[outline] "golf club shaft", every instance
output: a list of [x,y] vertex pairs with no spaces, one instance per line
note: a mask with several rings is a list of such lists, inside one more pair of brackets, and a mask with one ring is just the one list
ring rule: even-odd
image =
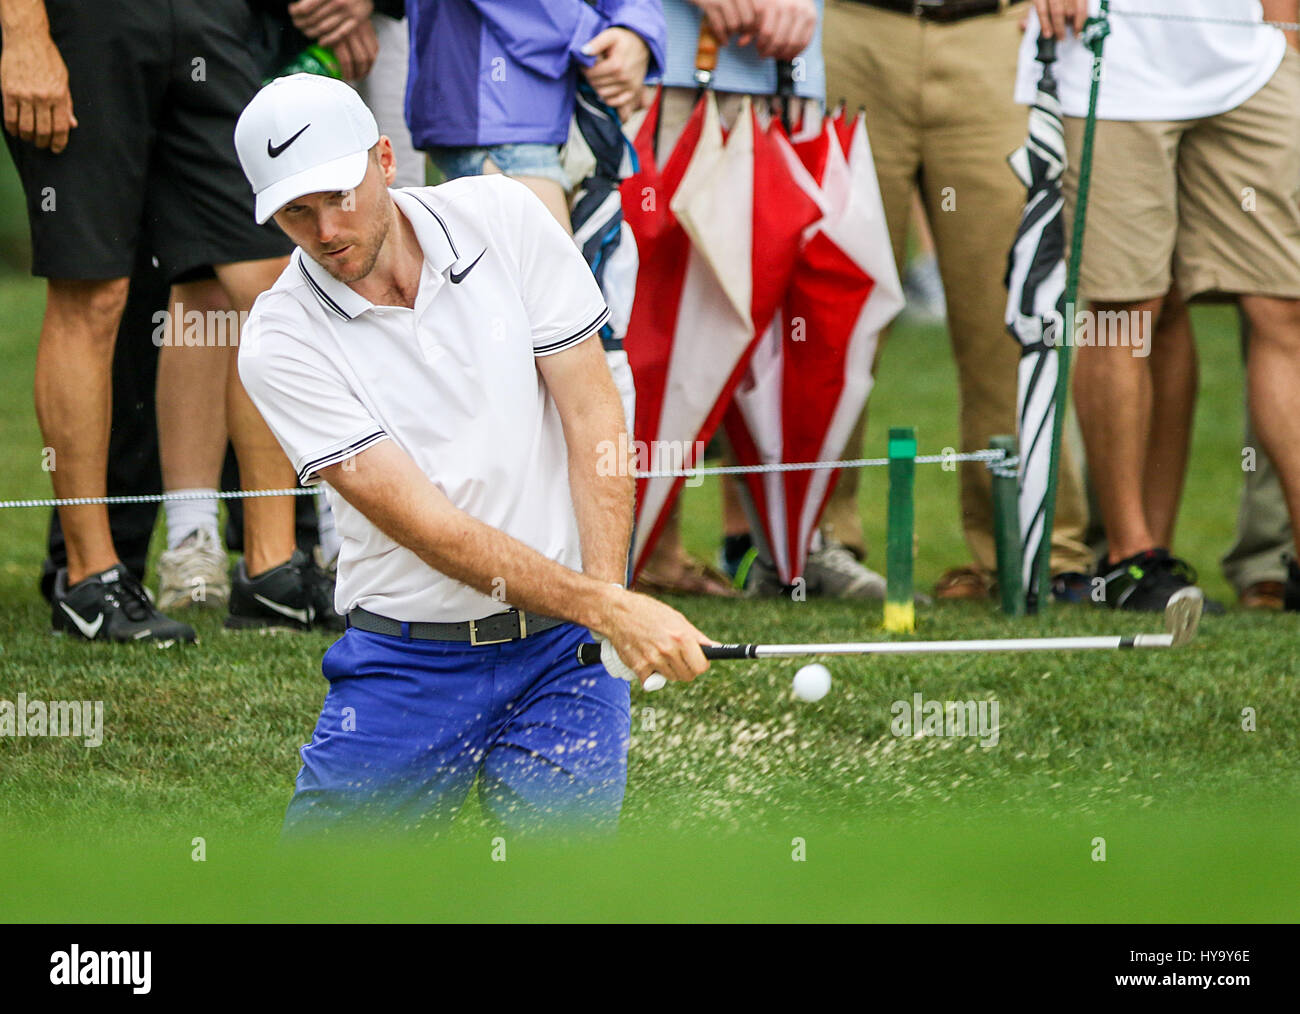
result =
[[[1173,646],[1174,635],[1166,633],[1116,636],[902,642],[859,642],[808,644],[738,644],[701,646],[705,657],[714,660],[796,657],[819,655],[849,655],[1056,651],[1065,650],[1109,650],[1135,648],[1168,648]],[[594,664],[600,661],[600,645],[588,643],[580,646],[578,656],[581,664]]]

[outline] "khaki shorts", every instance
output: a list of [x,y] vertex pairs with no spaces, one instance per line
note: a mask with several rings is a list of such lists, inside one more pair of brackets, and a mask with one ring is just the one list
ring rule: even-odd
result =
[[[1175,280],[1185,300],[1207,294],[1251,294],[1300,299],[1300,65],[1300,53],[1288,45],[1284,60],[1269,83],[1237,108],[1209,118],[1179,121],[1097,121],[1079,289],[1086,299],[1102,302],[1135,303],[1164,295]],[[1070,163],[1064,181],[1067,221],[1073,220],[1084,119],[1066,117],[1065,131]]]

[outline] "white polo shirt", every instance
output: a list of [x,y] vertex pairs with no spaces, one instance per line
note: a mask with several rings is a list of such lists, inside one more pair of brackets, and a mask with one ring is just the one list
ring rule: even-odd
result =
[[[609,314],[590,270],[573,242],[528,188],[503,176],[462,178],[436,187],[389,191],[411,225],[425,255],[414,309],[373,305],[298,249],[276,284],[257,299],[246,326],[238,360],[241,380],[305,484],[320,482],[317,472],[386,439],[395,441],[456,507],[566,566],[581,570],[580,544],[567,476],[567,450],[558,411],[537,370],[535,358],[565,350],[598,331]],[[400,621],[458,622],[504,610],[509,601],[487,596],[433,569],[382,532],[326,484],[341,539],[335,605],[343,613],[357,605]]]
[[[1096,116],[1101,120],[1170,121],[1210,117],[1237,108],[1269,82],[1286,54],[1286,37],[1276,28],[1259,26],[1263,10],[1258,0],[1128,0],[1115,7],[1212,20],[1188,21],[1132,16],[1113,8],[1109,16],[1111,31],[1105,42]],[[1072,117],[1086,117],[1092,76],[1092,55],[1071,31],[1059,47],[1055,71],[1064,115]],[[1032,105],[1043,66],[1036,60],[1038,32],[1037,16],[1032,12],[1020,49],[1015,99],[1020,103]],[[1100,0],[1089,0],[1089,13],[1095,16],[1100,10]],[[1217,23],[1214,19],[1255,23],[1249,26]]]

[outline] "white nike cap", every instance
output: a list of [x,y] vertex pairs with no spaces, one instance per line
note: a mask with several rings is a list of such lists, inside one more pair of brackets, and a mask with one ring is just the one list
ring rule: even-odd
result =
[[302,73],[275,79],[260,90],[244,109],[235,128],[235,145],[240,163],[256,197],[255,219],[263,224],[286,204],[306,194],[350,190],[359,185],[365,175],[369,150],[379,141],[379,130],[373,115],[354,89],[338,79]]

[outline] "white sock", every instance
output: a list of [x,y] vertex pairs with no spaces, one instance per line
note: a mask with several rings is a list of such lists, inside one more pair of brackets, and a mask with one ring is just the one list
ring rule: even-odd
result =
[[[197,529],[207,529],[219,543],[218,518],[218,500],[206,499],[170,500],[166,502],[167,549],[174,549],[187,537]],[[215,489],[192,488],[177,490],[169,490],[170,493],[216,493]]]
[[326,493],[322,491],[317,494],[318,532],[319,542],[324,562],[327,566],[333,563],[341,549],[341,539],[337,532],[335,518]]

